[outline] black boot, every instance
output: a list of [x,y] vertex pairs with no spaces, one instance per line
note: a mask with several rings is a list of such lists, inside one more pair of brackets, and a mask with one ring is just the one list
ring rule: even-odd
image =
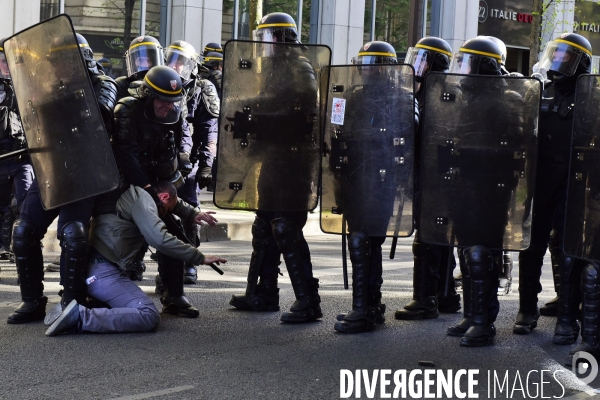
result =
[[551,255],[551,264],[553,276],[553,280],[556,294],[556,297],[544,304],[539,310],[541,315],[548,316],[557,316],[559,309],[560,278],[559,260],[561,253],[559,240],[556,230],[552,230],[548,245],[548,249]]
[[566,345],[576,343],[580,329],[579,325],[577,321],[579,312],[580,294],[581,268],[576,268],[582,263],[562,253],[559,257],[560,281],[559,303],[557,320],[553,340],[553,344]]
[[300,246],[301,237],[297,225],[293,220],[285,218],[278,218],[271,222],[274,237],[283,256],[288,272],[291,283],[295,294],[296,300],[291,307],[290,312],[283,313],[281,317],[281,322],[308,322],[322,317],[322,312],[320,306],[320,297],[318,294],[318,279],[313,278],[309,281],[307,280],[306,273],[304,269],[304,262]]
[[496,292],[497,276],[494,272],[494,264],[491,252],[485,246],[475,246],[465,249],[465,259],[470,276],[470,289],[469,293],[465,292],[465,297],[470,294],[471,318],[471,325],[462,338],[460,344],[461,346],[474,347],[487,346],[492,344],[496,333],[493,323],[489,318],[490,307],[492,291]]
[[45,315],[45,308],[48,300],[46,296],[43,296],[43,260],[41,247],[39,242],[36,238],[34,229],[32,225],[26,221],[22,220],[17,220],[14,225],[13,234],[13,250],[15,250],[17,270],[19,278],[22,302],[8,318],[6,323],[13,324],[17,324],[30,322],[44,319]]
[[583,270],[581,275],[582,303],[582,311],[583,317],[581,334],[583,342],[571,350],[567,358],[566,365],[571,366],[573,361],[573,357],[576,353],[581,351],[586,352],[593,356],[596,360],[600,359],[600,273],[598,265],[594,263],[588,263]]
[[229,304],[240,310],[251,311],[279,311],[279,290],[277,286],[278,275],[266,277],[259,278],[262,268],[270,238],[270,225],[261,218],[256,217],[252,227],[252,243],[253,249],[248,274],[246,291],[244,295],[233,295]]
[[63,281],[64,291],[62,296],[61,303],[63,310],[72,300],[76,300],[79,304],[85,304],[87,295],[87,290],[85,284],[85,276],[87,272],[88,264],[88,255],[89,247],[88,238],[85,226],[80,222],[71,222],[66,224],[62,229],[61,236],[61,245],[64,256],[64,277]]
[[198,309],[192,306],[192,305],[184,294],[183,285],[183,262],[159,253],[159,273],[164,289],[164,291],[160,299],[163,306],[162,312],[187,318],[196,318],[200,315]]
[[396,311],[395,315],[395,319],[406,320],[434,319],[439,317],[439,313],[437,307],[436,288],[437,282],[434,275],[431,271],[431,267],[439,265],[439,253],[435,251],[433,245],[424,244],[415,239],[413,246],[413,256],[414,260],[413,275],[413,299],[401,309]]
[[532,244],[527,250],[519,253],[519,309],[513,329],[513,333],[518,334],[529,334],[537,325],[537,321],[539,317],[539,310],[537,306],[538,299],[537,296],[541,291],[540,277],[545,249]]
[[369,236],[366,233],[360,232],[353,232],[348,235],[348,248],[350,255],[352,266],[352,310],[344,315],[342,321],[335,322],[334,329],[342,333],[359,333],[372,331],[375,329],[376,317],[376,308],[368,305],[369,299],[369,277],[371,258],[371,245]]
[[461,279],[463,290],[463,319],[456,325],[452,326],[447,329],[447,335],[451,336],[462,337],[468,330],[471,324],[471,301],[470,292],[471,284],[470,273],[465,263],[464,256],[462,249],[458,251],[460,268],[462,279]]
[[146,270],[146,266],[144,260],[139,260],[141,261],[134,261],[130,266],[128,270],[130,279],[133,281],[143,281],[143,274]]

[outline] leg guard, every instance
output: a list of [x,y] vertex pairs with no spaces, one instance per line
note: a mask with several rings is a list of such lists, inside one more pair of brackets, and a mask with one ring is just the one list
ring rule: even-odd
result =
[[600,358],[600,267],[594,263],[588,263],[581,274],[582,306],[583,317],[581,334],[582,338],[581,344],[572,349],[568,355],[566,364],[570,366],[572,363],[572,359],[575,353],[581,351],[587,352],[597,359]]
[[413,243],[413,256],[414,260],[413,275],[413,299],[402,309],[395,312],[395,319],[410,320],[432,319],[440,317],[437,307],[436,290],[437,279],[430,269],[440,264],[439,252],[436,252],[434,246],[422,243],[416,239]]
[[12,314],[9,315],[7,322],[10,324],[16,324],[45,319],[45,307],[48,299],[43,294],[43,261],[41,245],[36,236],[34,228],[30,223],[24,220],[18,220],[15,222],[12,236],[13,240],[13,249],[15,253],[17,270],[19,278],[21,295],[23,301]]
[[559,258],[561,254],[559,237],[556,230],[552,230],[548,246],[551,256],[551,262],[555,291],[557,295],[555,298],[545,303],[540,309],[540,314],[546,316],[558,316],[560,285],[560,275]]
[[282,314],[281,320],[284,322],[307,322],[322,317],[322,313],[320,307],[320,298],[318,294],[318,279],[312,279],[308,282],[304,268],[304,262],[302,254],[302,250],[299,244],[301,238],[296,224],[293,220],[285,218],[273,219],[271,223],[273,231],[273,235],[284,258],[296,299],[289,312]]
[[489,317],[492,291],[496,291],[497,276],[494,272],[494,264],[491,252],[485,246],[474,246],[469,248],[465,249],[465,259],[470,275],[470,292],[464,294],[470,296],[471,316],[471,325],[461,340],[461,346],[475,347],[492,345],[495,334],[495,328]]
[[558,313],[553,342],[554,344],[565,345],[574,343],[577,339],[580,329],[577,321],[579,312],[579,305],[581,300],[580,285],[581,270],[576,267],[583,263],[561,253],[558,260],[560,271],[560,276],[558,309]]
[[62,279],[64,286],[64,291],[61,302],[63,309],[74,299],[81,304],[85,303],[87,293],[85,283],[85,277],[88,265],[88,255],[89,245],[88,238],[85,226],[80,222],[75,221],[65,224],[60,235],[62,250],[64,254],[65,271],[65,275]]
[[229,304],[241,310],[258,311],[279,311],[279,290],[277,287],[277,275],[263,279],[259,283],[259,279],[268,245],[270,240],[270,227],[268,223],[261,218],[256,217],[252,227],[252,243],[253,251],[251,257],[247,281],[247,285],[245,295],[233,295]]
[[375,329],[375,308],[368,305],[369,299],[369,276],[371,260],[371,243],[369,237],[365,232],[353,232],[348,235],[348,245],[352,266],[352,310],[345,315],[342,320],[335,323],[334,328],[336,331],[344,333],[358,333],[371,331]]
[[462,337],[470,327],[471,323],[471,298],[470,294],[471,286],[471,282],[470,271],[465,262],[464,252],[461,248],[458,252],[460,269],[462,277],[463,297],[463,319],[456,325],[452,326],[447,329],[447,335],[452,336]]

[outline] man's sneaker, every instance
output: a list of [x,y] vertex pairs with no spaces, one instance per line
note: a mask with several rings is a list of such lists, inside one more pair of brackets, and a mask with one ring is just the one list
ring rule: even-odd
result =
[[49,327],[45,333],[46,336],[55,336],[64,333],[71,333],[77,329],[81,321],[79,310],[79,305],[76,300],[72,300],[63,311],[53,324]]

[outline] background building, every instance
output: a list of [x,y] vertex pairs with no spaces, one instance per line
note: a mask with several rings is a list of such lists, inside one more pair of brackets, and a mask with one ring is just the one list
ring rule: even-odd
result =
[[[396,49],[400,58],[404,56],[407,48],[423,36],[430,35],[439,36],[447,40],[455,52],[466,39],[479,35],[491,35],[502,39],[508,47],[507,66],[509,70],[527,74],[529,70],[529,49],[533,0],[1,0],[4,19],[0,27],[0,37],[6,37],[40,21],[58,14],[62,8],[72,19],[76,30],[86,36],[97,58],[106,57],[112,60],[115,74],[120,74],[124,68],[123,54],[132,39],[143,33],[155,36],[165,46],[173,41],[181,39],[188,41],[200,52],[208,42],[219,42],[223,44],[234,37],[250,39],[255,20],[266,13],[277,11],[286,12],[297,20],[303,43],[322,43],[331,47],[333,64],[347,64],[364,43],[373,39],[389,41]],[[544,0],[549,6],[543,17],[541,50],[547,41],[564,32],[577,32],[589,38],[594,50],[594,69],[598,71],[600,48],[600,1]]]

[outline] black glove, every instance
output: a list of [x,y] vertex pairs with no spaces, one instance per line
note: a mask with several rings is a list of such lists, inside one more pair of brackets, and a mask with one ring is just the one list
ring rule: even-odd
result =
[[152,198],[155,202],[158,208],[159,207],[160,207],[162,203],[158,196],[157,192],[155,190],[152,186],[149,186],[145,188],[144,189]]
[[212,182],[211,167],[205,167],[203,168],[198,170],[197,174],[196,175],[196,181],[200,189],[213,187],[212,186]]
[[191,172],[193,168],[193,164],[190,161],[190,155],[184,152],[180,152],[179,155],[179,170],[184,177],[188,176]]

